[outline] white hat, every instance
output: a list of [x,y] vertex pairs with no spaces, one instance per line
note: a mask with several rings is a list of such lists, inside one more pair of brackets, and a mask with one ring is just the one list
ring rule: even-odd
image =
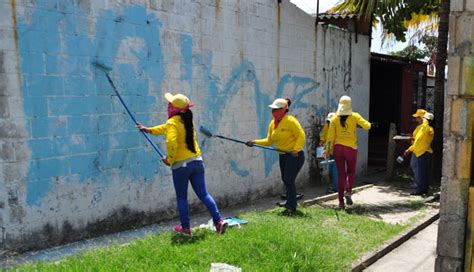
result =
[[330,112],[330,114],[329,112],[326,118],[326,121],[330,121],[332,118],[333,117],[336,115],[334,112]]
[[340,116],[350,115],[352,112],[352,105],[351,98],[348,96],[345,95],[340,98],[338,108],[336,113]]
[[286,108],[288,105],[288,101],[286,99],[280,98],[276,98],[271,105],[268,106],[273,109],[277,109]]
[[428,120],[432,120],[434,119],[434,115],[432,113],[428,112],[426,112],[423,116],[423,118]]

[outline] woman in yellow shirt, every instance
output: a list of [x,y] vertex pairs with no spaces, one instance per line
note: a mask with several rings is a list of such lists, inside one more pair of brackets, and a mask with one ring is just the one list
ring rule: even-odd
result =
[[[334,161],[332,161],[328,163],[328,166],[329,174],[331,181],[331,186],[329,187],[327,192],[330,193],[337,192],[338,177],[337,173],[337,169]],[[330,122],[332,118],[336,115],[334,112],[329,112],[326,118],[326,121],[320,135],[320,146],[326,145],[326,141],[328,133]],[[331,161],[333,158],[331,155],[329,158]]]
[[279,160],[281,175],[284,184],[286,188],[287,200],[284,213],[290,215],[295,214],[297,205],[295,180],[304,163],[305,159],[303,149],[305,141],[305,133],[299,122],[295,117],[288,114],[288,109],[291,104],[291,99],[278,98],[269,106],[272,110],[273,119],[269,124],[267,137],[263,139],[248,141],[246,145],[250,146],[257,144],[267,146],[273,145],[275,148],[286,151],[286,153],[280,153]]
[[[426,112],[426,110],[422,109],[417,109],[417,111],[411,116],[414,117],[417,124],[417,126],[412,133],[411,142],[412,145],[413,143],[416,135],[418,131],[422,128],[423,122],[423,117]],[[410,166],[414,173],[417,166],[416,163],[416,158],[414,158],[415,154],[412,154],[410,161]],[[416,182],[416,178],[410,185],[411,188],[417,188]],[[402,155],[405,159],[409,154],[409,153],[405,151],[406,152]]]
[[329,112],[326,118],[326,121],[320,134],[320,146],[324,145],[326,142],[328,132],[330,123],[330,120],[336,115],[334,112]]
[[344,188],[347,205],[352,205],[353,203],[351,196],[352,194],[352,189],[355,179],[357,156],[357,126],[367,130],[371,129],[371,124],[367,121],[358,113],[352,111],[352,107],[351,98],[348,96],[342,96],[340,99],[337,111],[336,116],[331,119],[326,144],[327,154],[329,155],[333,154],[338,172],[338,188],[339,208],[345,208],[344,199]]
[[146,127],[139,123],[136,127],[147,133],[154,135],[165,135],[166,139],[167,156],[161,160],[166,164],[171,166],[174,186],[176,194],[180,221],[180,225],[174,227],[174,231],[184,234],[191,235],[189,215],[189,210],[187,198],[188,182],[190,182],[196,194],[205,205],[209,211],[213,219],[217,233],[223,234],[228,225],[223,219],[214,200],[211,195],[207,192],[205,184],[205,171],[200,149],[196,140],[196,134],[193,123],[193,115],[190,109],[193,105],[187,97],[181,94],[173,95],[167,92],[164,96],[168,103],[168,118],[165,124],[152,127]]
[[411,166],[415,176],[415,180],[416,190],[412,195],[420,195],[428,193],[429,181],[428,183],[429,168],[433,151],[431,147],[431,143],[433,139],[434,135],[434,130],[431,124],[433,122],[434,116],[432,113],[427,112],[423,115],[422,124],[418,126],[414,135],[414,140],[412,145],[404,152],[404,156],[407,156],[411,153],[413,153],[411,159]]

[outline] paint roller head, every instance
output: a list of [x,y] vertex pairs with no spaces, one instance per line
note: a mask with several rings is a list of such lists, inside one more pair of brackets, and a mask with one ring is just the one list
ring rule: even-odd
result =
[[200,126],[200,132],[204,134],[204,135],[208,137],[212,137],[213,135],[208,129],[202,126]]
[[97,67],[105,71],[106,72],[111,71],[112,69],[112,67],[106,64],[105,63],[98,60],[97,60],[92,63],[92,64]]

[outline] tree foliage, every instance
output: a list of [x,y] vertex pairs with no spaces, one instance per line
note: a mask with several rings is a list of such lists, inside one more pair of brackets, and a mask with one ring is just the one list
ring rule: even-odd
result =
[[390,52],[390,55],[405,57],[411,60],[423,59],[427,59],[431,60],[433,58],[434,52],[436,48],[437,42],[437,37],[435,36],[425,35],[421,37],[420,42],[424,45],[423,49],[415,45],[409,45],[402,50],[398,51]]
[[406,42],[406,33],[409,27],[416,27],[421,23],[436,17],[442,0],[345,0],[336,6],[330,11],[346,13],[356,13],[373,18],[373,23],[377,22],[378,19],[383,26],[385,34],[390,35],[394,35],[397,41]]

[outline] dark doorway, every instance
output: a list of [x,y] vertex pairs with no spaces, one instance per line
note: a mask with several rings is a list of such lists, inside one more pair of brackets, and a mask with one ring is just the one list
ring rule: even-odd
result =
[[371,62],[370,113],[370,121],[376,125],[369,130],[369,147],[368,162],[369,166],[386,166],[388,139],[390,123],[394,123],[398,126],[400,122],[401,110],[402,70],[403,66],[397,63],[384,61],[378,58],[371,57]]

